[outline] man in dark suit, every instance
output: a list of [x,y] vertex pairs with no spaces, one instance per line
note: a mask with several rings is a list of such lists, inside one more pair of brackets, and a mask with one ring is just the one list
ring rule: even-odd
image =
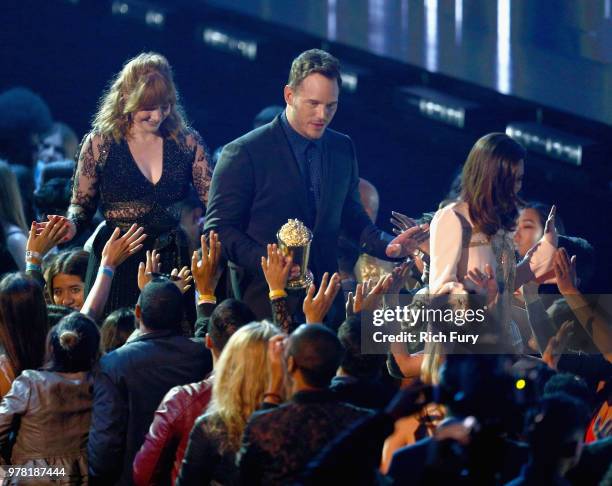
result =
[[[252,131],[225,146],[213,175],[205,228],[217,231],[232,272],[233,291],[253,309],[258,318],[270,317],[267,287],[261,269],[261,257],[266,254],[266,244],[276,242],[276,232],[290,219],[300,219],[313,233],[309,265],[317,283],[325,272],[337,271],[337,243],[340,230],[359,243],[364,252],[383,257],[391,237],[378,229],[369,219],[361,204],[358,189],[359,178],[354,146],[349,137],[327,128],[336,112],[341,81],[338,60],[325,51],[314,49],[302,53],[293,61],[288,83],[283,90],[287,109],[270,123]],[[292,275],[300,270],[294,265]],[[335,321],[342,320],[336,315]]]

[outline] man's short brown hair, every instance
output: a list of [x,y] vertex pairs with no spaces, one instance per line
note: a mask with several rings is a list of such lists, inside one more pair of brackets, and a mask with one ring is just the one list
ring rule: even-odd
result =
[[330,79],[335,79],[340,89],[342,82],[340,72],[340,64],[337,58],[323,50],[317,49],[312,49],[303,52],[293,60],[289,76],[288,85],[292,88],[297,88],[306,77],[314,73],[318,73]]

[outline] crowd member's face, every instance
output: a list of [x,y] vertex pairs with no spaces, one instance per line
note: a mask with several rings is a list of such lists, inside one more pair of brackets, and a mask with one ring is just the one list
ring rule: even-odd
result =
[[534,209],[528,208],[522,210],[519,215],[517,226],[514,236],[515,247],[520,256],[523,257],[532,246],[542,237],[544,229],[540,219],[539,213]]
[[318,73],[309,74],[295,89],[286,85],[284,93],[287,106],[287,117],[292,127],[304,137],[312,140],[319,139],[333,118],[337,109],[339,92],[338,82],[334,79],[330,79]]
[[53,299],[55,304],[69,307],[77,311],[81,309],[84,303],[84,283],[79,276],[60,273],[53,278]]
[[132,119],[132,124],[134,128],[143,133],[157,133],[161,125],[168,116],[172,107],[168,104],[166,104],[141,110],[134,113]]
[[38,157],[42,162],[46,163],[65,160],[66,156],[62,139],[59,132],[56,132],[44,138],[40,144]]

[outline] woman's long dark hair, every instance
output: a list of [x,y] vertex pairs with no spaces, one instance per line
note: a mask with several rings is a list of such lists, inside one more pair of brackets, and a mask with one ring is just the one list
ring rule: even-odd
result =
[[491,133],[480,138],[470,151],[462,172],[461,197],[468,205],[470,218],[477,229],[488,235],[494,235],[500,228],[509,231],[514,230],[518,214],[518,210],[521,200],[515,193],[515,189],[519,176],[518,172],[519,162],[525,158],[526,152],[521,145],[508,136],[502,133]]
[[16,377],[25,369],[37,369],[42,366],[45,353],[45,341],[48,329],[47,311],[42,289],[36,281],[23,273],[14,273],[4,276],[0,282],[0,341]]

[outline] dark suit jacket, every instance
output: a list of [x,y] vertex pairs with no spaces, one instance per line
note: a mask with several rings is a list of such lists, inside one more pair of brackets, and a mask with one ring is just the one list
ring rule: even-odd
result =
[[267,289],[259,261],[266,253],[266,244],[276,242],[276,232],[291,218],[298,218],[313,231],[309,266],[318,282],[324,272],[337,271],[337,242],[341,228],[351,238],[361,243],[361,250],[383,258],[386,247],[391,238],[371,223],[361,204],[358,191],[358,168],[352,141],[346,135],[327,129],[324,138],[324,150],[320,207],[314,222],[309,219],[306,185],[278,117],[270,123],[254,130],[226,145],[213,174],[206,217],[205,232],[213,229],[218,232],[225,257],[238,267],[240,292],[237,297],[248,303],[259,318],[271,316],[267,295]]
[[90,484],[107,486],[112,484],[133,485],[133,461],[153,420],[155,411],[165,395],[171,388],[202,380],[212,369],[211,355],[202,342],[186,338],[171,330],[161,330],[145,334],[102,357],[94,383],[93,412],[88,445],[89,475]]

